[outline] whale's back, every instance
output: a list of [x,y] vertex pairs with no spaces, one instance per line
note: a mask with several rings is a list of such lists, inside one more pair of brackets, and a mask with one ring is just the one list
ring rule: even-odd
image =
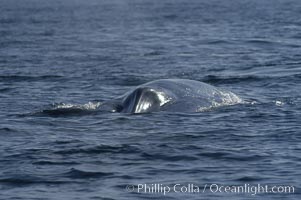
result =
[[132,113],[140,113],[161,111],[176,112],[197,112],[223,105],[233,105],[242,101],[239,97],[231,92],[223,90],[202,82],[183,79],[161,79],[144,84],[137,87],[123,96],[121,98],[121,112]]

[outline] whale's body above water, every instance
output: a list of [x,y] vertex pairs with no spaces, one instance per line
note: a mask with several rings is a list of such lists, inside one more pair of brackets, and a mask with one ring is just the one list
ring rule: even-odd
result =
[[112,111],[130,113],[143,113],[163,111],[174,112],[200,112],[215,107],[226,105],[231,105],[243,102],[238,96],[231,92],[223,90],[202,82],[184,79],[161,79],[141,85],[128,92],[122,96],[111,101],[105,102],[103,108],[112,108]]

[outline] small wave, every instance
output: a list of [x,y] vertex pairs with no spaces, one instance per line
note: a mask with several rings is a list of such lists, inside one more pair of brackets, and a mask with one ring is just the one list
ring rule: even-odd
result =
[[246,162],[259,160],[264,158],[264,156],[254,154],[252,155],[248,155],[236,153],[228,152],[205,152],[197,154],[198,156],[221,160],[221,159],[225,160],[234,161],[238,161],[243,162],[241,161],[246,161]]
[[16,75],[1,75],[0,77],[0,81],[12,81],[16,82],[29,81],[40,81],[40,80],[44,81],[48,81],[50,80],[63,78],[63,76],[55,75],[49,75],[33,76]]
[[143,54],[143,56],[147,57],[152,56],[159,56],[164,54],[164,52],[162,51],[155,51],[157,50],[149,52]]
[[126,145],[124,144],[122,145],[113,146],[109,145],[100,145],[93,147],[84,148],[80,148],[64,150],[57,151],[54,153],[60,154],[64,154],[62,155],[69,154],[91,154],[110,153],[123,153],[121,154],[130,153],[137,153],[141,151],[138,148],[134,147],[131,145]]
[[76,162],[63,162],[63,161],[61,162],[57,161],[41,160],[42,161],[33,162],[34,165],[71,165],[80,164]]
[[0,183],[10,185],[21,185],[38,184],[60,184],[69,183],[69,181],[65,181],[51,180],[46,180],[39,177],[37,177],[29,175],[22,175],[18,176],[16,175],[15,177],[11,177],[5,178],[0,179]]
[[266,40],[262,39],[258,39],[254,38],[256,39],[250,39],[245,41],[245,42],[250,44],[265,45],[270,45],[277,44],[277,42]]
[[[244,183],[248,182],[252,182],[259,181],[263,180],[263,178],[257,177],[245,176],[243,177],[237,178],[236,181],[244,182]],[[266,178],[265,179],[266,181]]]
[[259,155],[251,155],[235,154],[230,154],[232,155],[225,156],[224,159],[227,160],[237,161],[241,162],[245,162],[258,161],[263,159],[266,157]]
[[198,158],[193,156],[181,156],[175,155],[177,156],[172,156],[161,154],[156,154],[142,153],[141,155],[144,159],[151,160],[156,160],[173,161],[191,161],[198,160]]
[[234,44],[234,41],[227,40],[217,39],[213,39],[211,40],[206,40],[204,43],[206,44],[215,45],[219,45],[228,44],[226,45],[230,44]]
[[206,82],[213,84],[231,84],[245,82],[254,82],[262,80],[268,78],[266,77],[261,77],[252,75],[242,76],[232,76],[224,77],[212,75],[207,75],[209,76],[204,77],[203,81]]
[[20,22],[18,19],[14,18],[2,18],[4,19],[0,19],[0,24],[15,24]]
[[0,88],[0,92],[6,92],[12,89],[13,88],[6,87],[4,88]]
[[145,83],[146,81],[151,80],[149,77],[142,77],[140,74],[139,76],[135,75],[125,75],[127,76],[123,76],[119,77],[121,76],[117,77],[119,78],[113,77],[114,82],[119,85],[126,86],[135,86],[140,85]]
[[68,144],[76,143],[80,143],[83,141],[76,139],[71,139],[69,140],[57,140],[53,142],[55,145],[64,145],[64,146]]
[[228,153],[220,152],[205,152],[197,154],[202,157],[206,157],[216,159],[220,159],[228,155],[226,154]]
[[67,176],[65,177],[76,179],[94,178],[98,178],[103,177],[110,176],[114,175],[114,173],[106,172],[97,172],[87,171],[71,168],[71,170],[63,175]]
[[0,132],[2,133],[6,133],[15,132],[17,131],[11,128],[5,127],[1,128],[0,127]]
[[174,20],[178,18],[180,16],[173,14],[170,14],[162,16],[166,19],[170,20]]
[[285,46],[294,48],[298,48],[301,46],[299,45],[298,44],[285,41],[278,40],[274,41],[263,39],[250,39],[243,42],[245,42],[245,43],[253,45],[261,46],[267,48],[265,47],[270,47],[278,45],[281,46]]

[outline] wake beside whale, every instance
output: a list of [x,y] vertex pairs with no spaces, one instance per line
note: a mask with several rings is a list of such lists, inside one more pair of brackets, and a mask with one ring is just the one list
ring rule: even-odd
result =
[[233,93],[232,92],[223,90],[202,82],[184,79],[162,79],[146,83],[137,87],[112,101],[104,102],[100,108],[104,110],[110,110],[114,112],[133,113],[145,113],[162,111],[175,112],[201,112],[215,107],[227,105],[233,105],[242,102],[242,99]]
[[140,85],[121,96],[114,99],[103,102],[91,102],[82,105],[70,104],[65,104],[63,103],[52,105],[52,108],[43,110],[41,113],[53,115],[80,114],[90,113],[95,111],[108,112],[133,113],[146,113],[163,111],[170,112],[178,112],[189,113],[206,111],[216,107],[238,104],[243,102],[242,99],[232,92],[217,88],[205,83],[197,81],[184,79],[160,79]]

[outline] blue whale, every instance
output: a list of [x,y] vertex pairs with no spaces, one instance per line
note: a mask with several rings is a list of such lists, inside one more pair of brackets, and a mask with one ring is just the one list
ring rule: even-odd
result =
[[242,99],[230,91],[223,90],[202,82],[184,79],[160,79],[162,80],[157,80],[140,85],[121,96],[111,101],[106,102],[100,107],[104,110],[110,110],[114,112],[133,113],[145,113],[162,111],[173,112],[199,112],[209,110],[215,107],[238,104],[242,102]]

